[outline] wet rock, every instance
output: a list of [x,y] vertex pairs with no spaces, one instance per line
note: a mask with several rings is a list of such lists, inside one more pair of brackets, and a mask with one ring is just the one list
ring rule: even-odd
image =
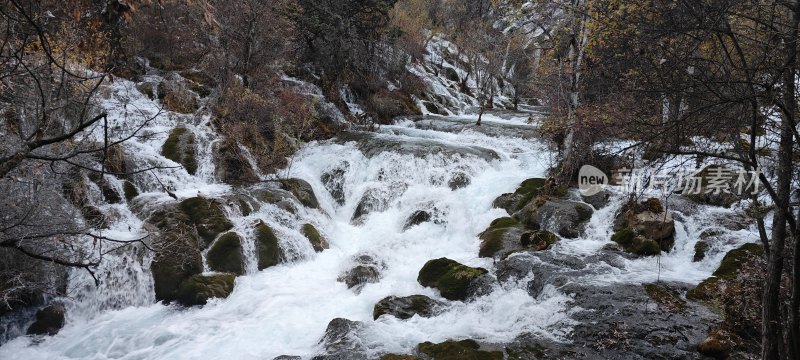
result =
[[370,189],[365,192],[357,205],[352,218],[352,223],[359,223],[369,214],[373,212],[379,212],[387,210],[390,202],[376,189]]
[[196,239],[193,235],[193,230],[184,225],[162,234],[155,241],[156,252],[155,257],[151,266],[156,300],[170,302],[177,298],[177,290],[182,283],[193,275],[200,274],[203,270],[202,256]]
[[448,181],[448,185],[450,189],[454,191],[466,187],[471,184],[471,180],[467,174],[458,172],[454,174],[450,180]]
[[542,251],[547,249],[559,239],[556,235],[546,230],[525,231],[521,224],[514,219],[506,217],[494,220],[489,227],[479,235],[481,242],[479,256],[484,257],[494,257],[503,259],[512,254],[527,251]]
[[697,351],[702,355],[716,359],[728,359],[734,349],[741,341],[736,335],[721,329],[716,329],[711,331],[709,335],[697,345]]
[[302,357],[298,356],[281,355],[273,359],[274,360],[302,360]]
[[481,277],[489,272],[486,269],[469,267],[452,260],[445,258],[442,258],[428,261],[419,272],[418,281],[422,286],[434,288],[438,289],[443,297],[449,300],[465,300],[474,295],[471,290],[486,279]]
[[198,165],[196,160],[195,137],[188,129],[181,127],[176,127],[171,131],[169,136],[163,145],[161,153],[164,157],[182,165],[188,173],[194,175]]
[[125,198],[128,202],[132,201],[135,197],[139,195],[139,192],[137,188],[131,182],[127,180],[123,182],[123,190]]
[[181,284],[177,292],[177,302],[185,306],[205,305],[209,299],[216,298],[227,298],[234,288],[235,275],[231,274],[211,275],[213,276],[196,275],[192,276]]
[[694,256],[693,257],[693,262],[699,262],[703,260],[705,258],[706,254],[710,248],[710,245],[705,241],[701,240],[696,243],[694,248],[695,252]]
[[312,246],[315,252],[321,252],[329,248],[329,243],[319,232],[312,224],[304,224],[301,229],[301,233],[308,239]]
[[343,162],[337,167],[322,174],[320,179],[326,189],[331,195],[338,205],[344,205],[345,201],[344,179],[345,175],[349,168],[349,163]]
[[233,227],[232,223],[227,219],[223,205],[218,200],[201,197],[195,197],[183,201],[179,204],[179,208],[186,216],[185,221],[195,227],[198,234],[204,243],[204,248],[209,245],[222,233],[229,230]]
[[279,181],[281,189],[288,191],[294,195],[304,206],[311,208],[319,208],[319,204],[318,202],[312,186],[304,180],[300,179],[285,179]]
[[451,340],[437,344],[429,342],[422,343],[418,345],[418,351],[423,354],[428,356],[433,360],[462,360],[466,359],[481,360],[504,360],[504,355],[502,351],[482,351],[480,344],[473,340],[464,340],[458,341]]
[[416,315],[423,317],[430,317],[436,314],[436,312],[443,304],[428,297],[423,295],[414,295],[406,297],[400,297],[390,296],[383,299],[375,305],[373,312],[373,317],[376,321],[381,315],[391,315],[403,320],[411,318]]
[[65,321],[65,314],[66,310],[62,304],[56,303],[47,306],[41,309],[36,312],[36,321],[28,327],[27,332],[28,335],[56,335],[64,325]]
[[423,210],[418,210],[411,214],[406,221],[404,227],[404,231],[412,227],[420,224],[426,222],[430,222],[433,217],[431,213],[427,211]]
[[424,157],[432,154],[436,154],[447,157],[452,156],[472,157],[479,158],[485,161],[492,161],[500,158],[496,151],[489,149],[477,146],[460,145],[447,143],[431,139],[413,138],[398,139],[394,138],[383,137],[378,134],[361,132],[343,132],[336,137],[335,141],[342,143],[355,142],[356,145],[367,158],[372,158],[386,152],[393,152],[412,155],[418,157]]
[[496,274],[499,281],[503,283],[524,278],[533,272],[534,266],[533,258],[530,256],[511,256],[496,263]]
[[[561,291],[572,297],[572,305],[579,310],[571,316],[578,323],[568,337],[569,343],[560,344],[552,349],[577,353],[577,357],[608,359],[691,359],[696,358],[696,345],[705,338],[708,326],[719,321],[718,316],[702,305],[687,303],[684,311],[676,312],[667,307],[654,304],[642,286],[617,284],[606,286],[598,286],[571,282],[561,287]],[[525,340],[519,339],[513,343],[515,348],[523,348],[527,345],[536,343],[536,337],[529,337]],[[679,293],[687,288],[687,284],[670,283],[662,285]],[[547,358],[573,358],[575,357],[545,357]],[[552,356],[555,350],[546,352]]]
[[687,292],[686,298],[691,300],[700,301],[719,308],[723,308],[725,292],[723,291],[730,282],[734,281],[742,266],[753,258],[763,256],[763,248],[760,244],[750,243],[744,245],[737,249],[732,250],[726,254],[717,270],[707,279],[703,281],[696,287]]
[[355,266],[342,274],[338,279],[338,281],[345,283],[348,287],[358,293],[366,284],[379,282],[382,276],[381,273],[385,268],[385,264],[382,262],[376,259],[371,255],[364,254],[355,257]]
[[244,271],[241,238],[236,232],[229,232],[221,236],[210,248],[206,256],[208,265],[211,270],[218,272],[223,272],[232,273],[238,275],[242,275]]
[[237,185],[243,185],[254,184],[260,181],[260,179],[248,160],[244,156],[243,151],[235,140],[230,139],[226,139],[216,146],[213,153],[215,164],[216,176],[226,184]]
[[594,195],[588,196],[581,196],[581,199],[585,202],[591,205],[596,209],[601,209],[607,206],[610,200],[611,196],[611,192],[607,190],[603,190],[598,193]]
[[677,292],[661,284],[644,284],[643,286],[648,296],[660,306],[670,311],[677,312],[684,311],[687,307],[686,303]]
[[589,221],[594,211],[591,206],[584,203],[566,200],[553,199],[546,197],[539,197],[530,202],[521,210],[515,213],[514,217],[527,227],[531,229],[544,229],[555,233],[565,238],[577,238],[582,233],[586,223]]
[[257,188],[250,192],[252,196],[261,202],[272,204],[288,212],[293,214],[297,212],[297,203],[301,202],[293,194],[285,190],[274,188]]
[[545,286],[549,284],[552,279],[552,275],[546,273],[541,269],[534,268],[532,271],[534,275],[533,279],[528,282],[527,287],[527,291],[530,296],[534,298],[538,298],[544,290]]
[[256,243],[256,253],[258,260],[258,269],[261,270],[274,266],[280,263],[281,250],[280,249],[277,237],[269,226],[262,221],[259,221],[255,227]]
[[666,212],[658,199],[653,198],[641,203],[630,202],[622,207],[619,215],[615,218],[614,225],[615,233],[612,237],[612,241],[616,242],[627,252],[634,254],[646,256],[657,255],[663,251],[669,252],[674,245],[675,223],[671,214]]
[[90,205],[86,205],[79,208],[79,210],[89,226],[99,229],[108,229],[108,223],[107,219],[105,215],[98,207]]
[[325,355],[314,356],[313,360],[367,360],[366,349],[360,338],[360,333],[363,328],[363,323],[340,318],[331,321],[328,325],[322,340],[320,341],[325,350]]
[[386,354],[381,357],[380,360],[421,360],[417,357],[412,355],[404,355],[390,354]]
[[505,209],[508,214],[512,214],[521,209],[530,201],[541,193],[541,192],[548,184],[547,180],[542,178],[533,178],[524,181],[514,193],[510,193],[504,194],[497,198],[493,203],[493,207]]

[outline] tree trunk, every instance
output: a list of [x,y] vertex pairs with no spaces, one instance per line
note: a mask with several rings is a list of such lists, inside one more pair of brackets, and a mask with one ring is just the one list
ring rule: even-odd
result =
[[477,121],[476,126],[481,126],[482,115],[483,115],[485,109],[484,102],[482,102],[480,107],[478,120]]
[[[570,79],[570,92],[568,100],[567,134],[564,141],[564,153],[562,165],[562,170],[566,171],[567,176],[572,173],[572,169],[575,165],[574,154],[574,150],[575,133],[578,121],[576,113],[579,103],[579,88],[582,62],[585,54],[585,50],[588,40],[589,30],[586,24],[587,19],[585,13],[576,11],[574,14],[576,24],[574,25],[578,30],[570,43],[569,57],[572,68],[572,73]],[[576,1],[576,8],[580,8],[584,5],[582,0]]]
[[[783,71],[783,85],[782,90],[784,110],[782,116],[778,157],[778,162],[775,205],[778,209],[774,212],[771,249],[767,266],[767,276],[764,288],[763,300],[762,327],[762,359],[769,360],[776,360],[781,359],[784,352],[783,343],[783,333],[780,304],[780,287],[783,270],[785,243],[787,235],[787,224],[791,194],[793,138],[793,126],[797,107],[795,98],[797,61],[796,56],[798,23],[800,19],[797,12],[797,0],[790,3],[792,9],[790,26],[785,41],[786,67]],[[796,343],[795,339],[790,339],[790,343]]]

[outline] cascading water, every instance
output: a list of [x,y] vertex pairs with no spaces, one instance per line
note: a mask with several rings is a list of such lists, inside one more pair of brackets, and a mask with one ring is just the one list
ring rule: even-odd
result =
[[[382,127],[378,133],[353,133],[334,140],[309,144],[300,151],[282,174],[305,180],[312,185],[320,204],[320,210],[260,202],[258,208],[246,216],[234,205],[226,208],[235,231],[242,235],[247,274],[237,278],[234,292],[226,299],[216,299],[200,309],[155,304],[148,269],[150,253],[128,253],[110,259],[102,270],[104,285],[95,289],[87,276],[77,273],[72,281],[67,324],[58,335],[42,339],[20,337],[0,347],[0,358],[39,359],[267,359],[286,354],[308,358],[321,351],[320,340],[329,321],[338,317],[366,323],[360,340],[371,353],[410,353],[419,342],[471,338],[493,343],[509,342],[524,332],[555,341],[564,340],[573,326],[571,298],[550,285],[535,299],[526,290],[527,279],[495,286],[491,293],[466,303],[450,301],[442,314],[429,318],[415,317],[405,320],[385,316],[372,321],[373,306],[384,297],[421,294],[442,300],[437,291],[420,286],[415,278],[427,260],[443,257],[494,271],[493,260],[478,258],[478,234],[496,218],[508,215],[491,204],[498,195],[514,190],[524,179],[544,176],[552,155],[545,145],[532,138],[527,114],[502,118],[486,114],[481,131],[471,126],[474,117],[431,118],[416,123],[409,121]],[[691,263],[692,249],[699,231],[710,225],[700,217],[686,215],[677,224],[676,250],[657,259],[593,258],[609,241],[614,214],[623,200],[618,194],[609,206],[596,212],[582,238],[557,242],[551,256],[576,258],[585,270],[569,280],[599,283],[654,281],[658,277],[696,283],[709,275],[726,250],[749,239],[733,240],[701,262]],[[142,221],[133,214],[172,200],[164,194],[164,186],[181,198],[200,195],[214,197],[229,194],[235,189],[215,181],[211,150],[216,135],[206,124],[207,118],[160,116],[143,131],[154,135],[135,139],[125,146],[140,165],[176,165],[159,154],[167,133],[179,122],[197,136],[198,170],[194,177],[181,168],[142,173],[133,178],[143,194],[131,204],[109,205],[119,217],[106,234],[131,239],[144,233]],[[252,224],[259,220],[267,222],[279,236],[285,263],[258,272]],[[380,280],[355,292],[336,279],[353,265],[354,257],[367,253],[385,264]],[[109,109],[131,108],[155,116],[152,103],[130,88],[122,104],[106,103]],[[329,241],[332,248],[317,254],[299,230],[304,223],[313,223]],[[407,227],[407,218],[420,209],[434,214],[431,221]],[[128,112],[112,116],[122,123]],[[361,204],[362,216],[353,218]],[[747,230],[739,235],[752,236]]]

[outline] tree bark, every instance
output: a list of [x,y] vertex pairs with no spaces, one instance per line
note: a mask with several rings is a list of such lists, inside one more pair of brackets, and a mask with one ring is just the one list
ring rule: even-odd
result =
[[[785,41],[786,66],[783,72],[782,96],[783,106],[778,157],[777,181],[775,189],[775,206],[779,208],[774,212],[771,249],[767,266],[767,276],[764,288],[762,320],[762,359],[769,360],[777,360],[783,358],[784,353],[783,340],[783,332],[780,303],[780,290],[781,278],[783,273],[784,255],[787,233],[787,218],[791,198],[792,164],[794,122],[797,106],[795,97],[797,61],[796,57],[797,45],[797,31],[800,20],[797,7],[797,0],[789,2],[791,9],[791,21]],[[790,339],[790,343],[796,343],[795,339]],[[783,211],[778,209],[787,209]]]

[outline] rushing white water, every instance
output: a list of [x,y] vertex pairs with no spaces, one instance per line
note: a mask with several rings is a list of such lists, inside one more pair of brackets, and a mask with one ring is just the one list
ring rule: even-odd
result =
[[[437,291],[419,286],[415,278],[427,260],[443,257],[493,270],[492,260],[478,258],[478,235],[494,219],[508,214],[491,206],[497,195],[514,190],[524,179],[544,176],[552,153],[539,141],[514,137],[484,135],[469,126],[475,117],[464,116],[448,120],[464,122],[463,131],[451,132],[417,129],[411,121],[383,127],[377,135],[362,134],[366,140],[354,142],[329,141],[309,144],[297,154],[286,174],[308,181],[314,188],[322,210],[299,209],[295,214],[269,203],[246,217],[229,208],[234,230],[243,235],[248,274],[237,278],[234,292],[226,299],[216,299],[200,309],[154,304],[147,255],[115,257],[109,265],[108,280],[99,291],[88,285],[85,276],[74,279],[67,324],[56,336],[44,338],[20,337],[0,347],[1,359],[267,359],[286,354],[309,358],[321,350],[319,342],[329,321],[341,317],[366,323],[362,341],[373,353],[410,353],[419,342],[471,338],[497,343],[508,342],[524,332],[555,340],[565,339],[573,324],[571,299],[549,285],[538,299],[528,295],[524,281],[498,286],[492,293],[467,303],[451,302],[443,313],[431,318],[398,319],[386,316],[372,321],[373,305],[386,296],[422,294],[442,300]],[[659,258],[621,259],[613,266],[601,261],[586,264],[591,274],[575,281],[606,283],[620,282],[641,283],[662,279],[698,282],[709,275],[726,250],[749,239],[749,229],[701,262],[692,263],[693,247],[700,231],[711,226],[706,216],[687,216],[679,222],[675,251]],[[195,177],[180,169],[157,172],[160,180],[182,197],[223,195],[233,190],[215,181],[210,156],[214,135],[203,119],[167,119],[159,119],[147,130],[164,134],[126,145],[141,163],[171,163],[158,154],[169,129],[180,121],[198,137],[200,167]],[[553,248],[555,254],[586,259],[610,243],[612,217],[622,201],[618,195],[610,206],[597,212],[588,226],[587,234],[579,239],[562,241]],[[260,272],[255,268],[252,225],[257,219],[269,223],[281,240],[287,262]],[[353,264],[353,257],[367,252],[387,264],[379,283],[367,284],[358,294],[336,279]],[[121,219],[109,230],[115,235],[133,237],[142,224],[125,205],[107,205],[117,207]],[[301,224],[311,222],[331,242],[331,249],[317,255],[299,231]],[[146,191],[137,201],[156,203],[169,201],[150,174],[142,174],[135,182]],[[384,206],[354,225],[352,217],[357,204],[368,191]],[[340,205],[322,184],[321,175],[340,168],[344,202]],[[416,210],[434,211],[437,221],[424,223],[404,230],[406,220]],[[507,119],[485,115],[484,126],[524,125],[528,115]],[[470,181],[466,187],[452,191],[447,182],[456,174],[466,175]],[[423,141],[427,148],[421,153],[415,148],[382,147],[389,143],[413,143]],[[700,209],[704,212],[730,210]]]

